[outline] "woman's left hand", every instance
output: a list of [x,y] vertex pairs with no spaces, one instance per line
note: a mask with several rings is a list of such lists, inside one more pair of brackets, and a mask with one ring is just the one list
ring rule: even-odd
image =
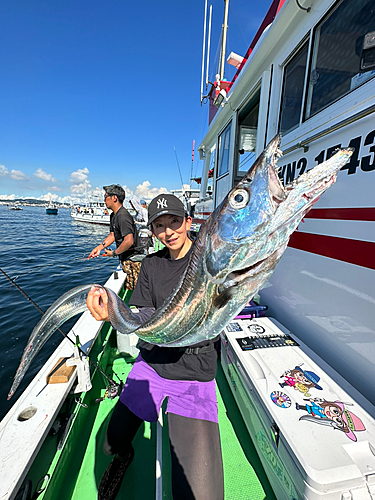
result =
[[97,287],[93,287],[88,294],[86,304],[91,314],[96,320],[101,321],[109,321],[108,312],[108,297],[106,291],[102,288]]

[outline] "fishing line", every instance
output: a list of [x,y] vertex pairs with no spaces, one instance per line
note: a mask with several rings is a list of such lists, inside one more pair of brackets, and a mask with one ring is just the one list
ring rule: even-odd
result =
[[180,177],[181,182],[181,186],[183,189],[183,183],[184,185],[181,172],[179,163],[177,155],[176,149],[174,146],[174,150],[176,158],[178,169]]
[[[25,296],[27,300],[29,300],[38,310],[41,314],[45,313],[29,296],[1,267],[0,272],[19,290],[21,294]],[[85,351],[78,345],[78,349],[80,353],[87,357],[88,361],[108,380],[111,385],[118,385],[115,381],[108,376],[96,363],[92,361]],[[67,339],[75,346],[76,344],[65,332],[58,327],[57,330]],[[73,330],[73,334],[77,339],[77,337]]]
[[70,259],[65,263],[57,263],[55,262],[47,264],[40,265],[36,265],[29,270],[21,273],[14,278],[12,279],[17,279],[18,276],[23,276],[38,270],[39,269],[43,269],[47,267],[54,266],[63,266],[67,267],[69,262],[84,261],[91,261],[89,262],[93,264],[92,259],[88,259],[87,257],[82,257],[78,258]]

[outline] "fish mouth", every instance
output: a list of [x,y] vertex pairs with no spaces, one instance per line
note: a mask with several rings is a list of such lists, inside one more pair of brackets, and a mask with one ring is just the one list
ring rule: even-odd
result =
[[269,180],[268,186],[269,192],[269,198],[274,212],[282,202],[286,199],[287,195],[286,191],[284,188],[278,175],[277,161],[283,154],[281,150],[278,147],[275,153],[269,166],[268,172]]
[[275,139],[274,143],[273,143],[268,157],[266,157],[266,168],[268,168],[268,193],[270,202],[273,210],[276,211],[277,207],[287,198],[287,194],[283,185],[282,184],[278,174],[279,168],[278,170],[277,164],[278,160],[283,156],[283,151],[280,149],[281,137],[280,133]]
[[269,271],[269,269],[276,265],[277,262],[284,252],[287,245],[287,243],[282,245],[269,255],[253,264],[250,266],[244,268],[231,271],[226,277],[224,282],[220,285],[220,289],[227,289],[232,287],[238,284],[246,279],[253,278],[265,272]]

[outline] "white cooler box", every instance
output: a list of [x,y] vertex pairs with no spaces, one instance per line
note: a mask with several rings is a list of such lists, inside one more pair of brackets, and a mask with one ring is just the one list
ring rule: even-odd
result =
[[[221,357],[223,369],[276,496],[278,500],[298,500],[302,499],[317,500],[375,500],[375,420],[307,355],[299,346],[299,341],[274,319],[268,318],[251,319],[234,319],[221,333],[222,344]],[[326,363],[317,361],[322,367]]]

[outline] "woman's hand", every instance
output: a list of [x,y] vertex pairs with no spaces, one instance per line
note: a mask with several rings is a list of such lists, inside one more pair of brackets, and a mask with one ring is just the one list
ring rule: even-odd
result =
[[102,288],[97,287],[93,287],[88,294],[86,303],[87,307],[94,318],[99,321],[109,321],[108,312],[108,297],[106,291]]

